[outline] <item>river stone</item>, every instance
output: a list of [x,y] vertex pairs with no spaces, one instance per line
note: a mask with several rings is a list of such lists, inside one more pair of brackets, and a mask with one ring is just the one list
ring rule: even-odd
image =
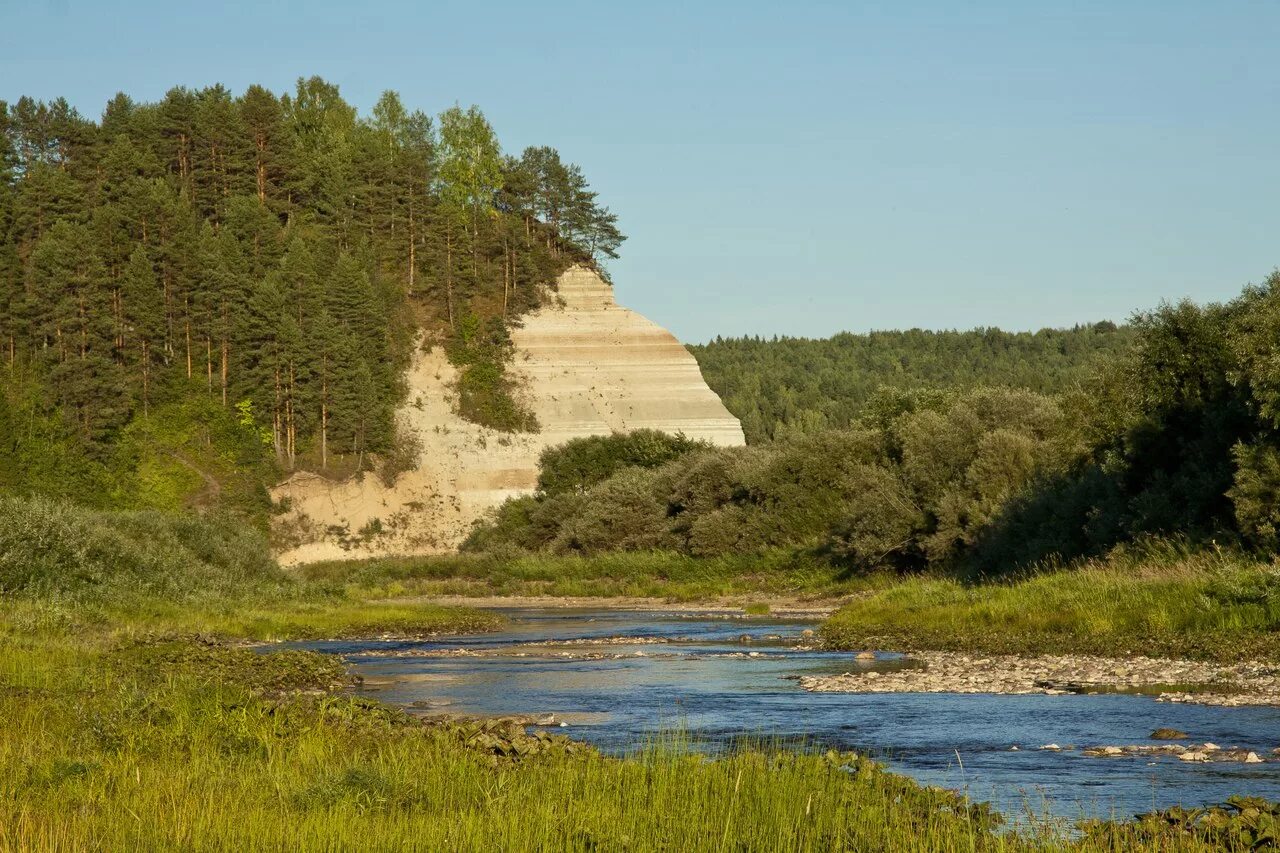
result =
[[1163,740],[1174,740],[1185,739],[1188,737],[1187,733],[1174,728],[1158,728],[1149,735],[1150,739]]
[[1206,752],[1198,751],[1187,751],[1178,756],[1179,760],[1190,762],[1200,762],[1209,761],[1210,757]]
[[1244,763],[1262,763],[1263,761],[1256,753],[1251,751],[1246,755],[1244,759]]
[[867,661],[876,659],[876,654],[871,651],[861,651],[856,654],[855,659]]

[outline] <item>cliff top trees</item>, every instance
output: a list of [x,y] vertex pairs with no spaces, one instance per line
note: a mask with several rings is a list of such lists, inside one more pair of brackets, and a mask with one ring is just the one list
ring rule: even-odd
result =
[[159,103],[139,103],[120,93],[108,103],[99,123],[84,119],[65,100],[0,102],[0,362],[7,376],[30,375],[44,391],[45,415],[62,417],[95,458],[106,459],[129,419],[169,416],[196,399],[231,410],[245,401],[284,466],[358,464],[387,445],[415,323],[447,336],[460,315],[500,322],[538,304],[538,284],[549,283],[566,263],[588,256],[592,247],[569,227],[541,221],[527,198],[513,209],[496,133],[477,107],[446,109],[437,123],[387,90],[364,118],[331,82],[311,76],[282,96],[255,85],[238,95],[221,86],[171,89]]

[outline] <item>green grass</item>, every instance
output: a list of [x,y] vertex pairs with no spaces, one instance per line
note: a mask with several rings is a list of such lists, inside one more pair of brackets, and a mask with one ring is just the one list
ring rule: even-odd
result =
[[516,554],[469,554],[435,557],[383,558],[310,564],[292,570],[301,580],[340,584],[363,596],[395,598],[409,595],[651,597],[680,601],[694,601],[728,597],[766,597],[833,598],[884,584],[881,578],[847,577],[822,559],[780,550],[761,555],[697,558],[666,552],[617,552],[588,557]]
[[322,850],[873,850],[1006,851],[1066,849],[1208,850],[1189,839],[1149,841],[1139,845],[1070,841],[1049,827],[1027,834],[1001,833],[985,807],[972,807],[960,796],[895,777],[862,757],[755,748],[713,760],[689,753],[678,740],[657,742],[635,758],[614,759],[557,738],[531,737],[508,727],[425,724],[377,703],[333,691],[344,675],[333,659],[301,651],[265,654],[191,639],[143,640],[46,629],[19,632],[8,619],[0,633],[0,838],[0,849],[65,850]]
[[193,632],[223,637],[265,641],[381,636],[422,636],[440,633],[471,632],[493,630],[502,623],[501,618],[489,612],[463,607],[448,607],[420,602],[394,603],[364,601],[341,592],[312,592],[272,603],[236,602],[211,602],[197,608],[158,601],[138,602],[125,609],[103,611],[104,621],[128,624],[132,629],[150,632]]
[[831,646],[947,649],[993,653],[1070,653],[1171,655],[1230,660],[1243,656],[1270,657],[1280,652],[1280,566],[1227,551],[1191,549],[1165,541],[1116,551],[1107,558],[1006,582],[970,583],[939,577],[912,577],[853,600],[823,625],[822,636]]

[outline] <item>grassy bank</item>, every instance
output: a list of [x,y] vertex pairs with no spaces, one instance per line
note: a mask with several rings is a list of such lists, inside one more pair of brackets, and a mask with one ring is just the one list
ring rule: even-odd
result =
[[510,727],[425,724],[384,706],[335,691],[346,676],[333,659],[304,652],[261,653],[187,638],[143,639],[113,632],[87,636],[49,626],[30,632],[6,620],[0,639],[0,845],[0,849],[387,850],[871,850],[1222,850],[1189,834],[1166,832],[1142,841],[1136,828],[1109,826],[1100,835],[1069,840],[1048,826],[1029,834],[1002,834],[989,811],[949,792],[919,786],[854,755],[747,750],[711,761],[661,743],[632,759],[614,759],[560,738],[530,736]]
[[578,746],[502,732],[478,738],[465,728],[425,726],[389,708],[328,692],[341,673],[325,658],[297,653],[254,656],[264,662],[251,669],[236,657],[255,653],[180,643],[109,648],[46,635],[36,640],[5,637],[0,660],[0,849],[418,850],[651,849],[675,843],[682,849],[879,849],[905,838],[934,849],[1006,848],[987,833],[984,812],[968,812],[954,795],[925,791],[854,759],[855,776],[841,770],[844,759],[747,753],[717,763],[659,751],[635,761],[609,760]]
[[0,504],[11,525],[0,550],[0,773],[0,849],[70,850],[553,849],[859,849],[922,845],[937,849],[1022,849],[1026,842],[994,836],[990,814],[946,792],[925,790],[855,757],[747,752],[714,762],[671,748],[657,748],[634,760],[612,760],[564,739],[532,736],[508,727],[424,724],[399,711],[342,692],[349,677],[337,659],[299,651],[259,653],[240,640],[482,628],[493,620],[475,611],[370,600],[375,586],[287,576],[274,567],[253,535],[226,524],[149,514],[88,512],[64,504]]
[[853,600],[830,618],[821,631],[827,643],[844,648],[879,647],[945,649],[997,653],[1088,653],[1108,655],[1161,655],[1230,660],[1245,657],[1269,658],[1280,652],[1280,566],[1227,551],[1188,548],[1166,541],[1116,551],[1106,558],[1006,582],[972,583],[937,577],[908,578]]
[[309,564],[291,571],[307,582],[341,585],[361,596],[395,597],[412,595],[654,597],[677,601],[696,601],[728,597],[768,599],[772,597],[834,598],[879,585],[881,581],[847,576],[822,559],[781,550],[757,556],[692,557],[666,552],[615,552],[587,557],[520,554],[467,554],[433,557],[389,558]]

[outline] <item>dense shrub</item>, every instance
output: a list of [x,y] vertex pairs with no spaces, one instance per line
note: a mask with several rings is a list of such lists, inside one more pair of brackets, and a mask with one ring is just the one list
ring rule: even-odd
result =
[[156,595],[175,600],[194,595],[241,593],[254,586],[289,584],[270,555],[264,537],[251,527],[232,519],[208,519],[153,511],[109,512],[86,509],[43,498],[24,499],[0,496],[0,593],[115,598],[135,593]]
[[[782,546],[819,546],[859,567],[894,565],[905,568],[954,559],[1005,501],[1052,465],[1061,465],[1070,432],[1054,400],[1023,390],[977,389],[963,394],[929,398],[927,406],[901,405],[897,416],[862,428],[826,431],[762,448],[704,448],[688,450],[663,464],[619,466],[627,458],[628,436],[582,440],[544,454],[544,481],[552,486],[536,495],[508,503],[474,533],[466,547],[475,551],[506,545],[562,553],[665,548],[700,557],[753,553]],[[677,449],[675,439],[662,446],[652,435],[640,435],[635,444]],[[613,468],[617,472],[594,483],[596,476]]]
[[574,439],[562,445],[544,450],[539,461],[538,490],[545,495],[552,496],[567,492],[582,492],[627,467],[653,468],[707,445],[680,435],[671,435],[649,429],[641,429],[628,433],[618,433],[608,436],[593,436]]

